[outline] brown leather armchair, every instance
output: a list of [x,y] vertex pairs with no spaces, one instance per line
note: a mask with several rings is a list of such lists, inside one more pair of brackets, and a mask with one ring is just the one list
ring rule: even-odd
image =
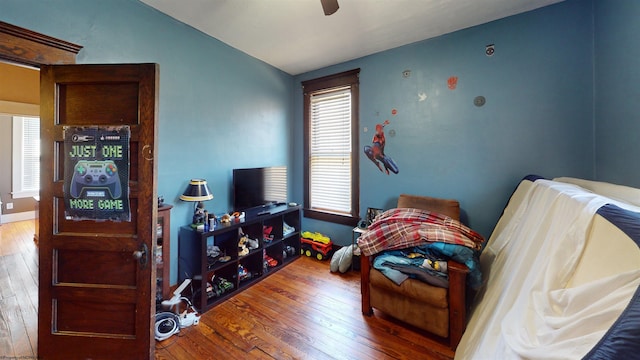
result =
[[[436,335],[441,338],[441,342],[451,349],[455,350],[466,327],[466,276],[469,269],[464,265],[451,260],[448,261],[449,289],[433,286],[419,280],[411,279],[406,280],[399,286],[394,283],[377,270],[372,267],[374,255],[369,257],[361,255],[361,277],[362,311],[363,315],[372,316],[374,307],[395,318]],[[403,194],[398,198],[397,208],[416,208],[441,213],[457,220],[460,218],[459,201]]]

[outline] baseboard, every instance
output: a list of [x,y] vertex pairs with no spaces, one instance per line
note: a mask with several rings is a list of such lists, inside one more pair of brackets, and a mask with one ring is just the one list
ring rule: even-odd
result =
[[27,212],[21,212],[17,213],[5,214],[0,215],[0,224],[5,223],[21,221],[36,219],[36,212],[34,211],[29,211]]

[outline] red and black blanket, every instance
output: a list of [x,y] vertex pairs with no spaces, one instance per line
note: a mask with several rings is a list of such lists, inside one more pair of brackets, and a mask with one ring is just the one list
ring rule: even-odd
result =
[[384,212],[377,217],[367,230],[358,240],[358,245],[363,255],[368,256],[387,250],[397,250],[432,242],[442,242],[466,246],[475,250],[481,249],[484,238],[478,233],[454,219],[442,214],[414,208],[394,208]]

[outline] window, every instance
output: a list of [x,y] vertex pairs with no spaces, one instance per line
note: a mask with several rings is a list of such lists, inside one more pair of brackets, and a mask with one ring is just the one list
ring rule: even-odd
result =
[[348,225],[355,225],[359,218],[359,166],[357,146],[358,138],[359,69],[303,82],[304,99],[305,151],[304,155],[305,163],[304,173],[305,179],[304,213],[306,217]]
[[40,119],[36,117],[13,116],[13,156],[12,171],[13,175],[12,188],[12,198],[22,198],[35,196],[39,194],[40,182]]
[[274,166],[272,167],[268,167],[264,169],[264,199],[270,201],[275,201],[286,202],[287,198],[287,166]]

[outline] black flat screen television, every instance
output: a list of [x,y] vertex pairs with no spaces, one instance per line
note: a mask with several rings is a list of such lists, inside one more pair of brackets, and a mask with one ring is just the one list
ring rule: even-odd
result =
[[286,166],[275,166],[271,167],[233,169],[233,206],[234,210],[239,211],[260,206],[277,204],[286,202],[287,198],[287,170]]

